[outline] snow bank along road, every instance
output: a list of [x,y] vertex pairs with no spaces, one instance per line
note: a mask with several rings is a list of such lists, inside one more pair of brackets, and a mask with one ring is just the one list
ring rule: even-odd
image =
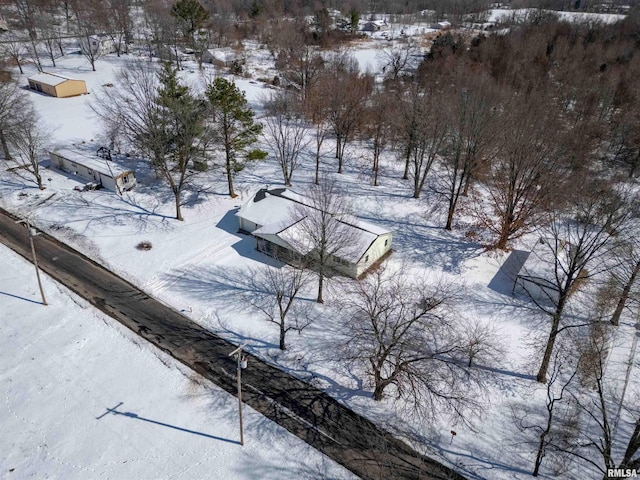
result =
[[[433,460],[420,454],[364,418],[356,414],[316,388],[252,357],[251,368],[243,372],[243,401],[362,478],[369,479],[423,479],[464,480],[462,476]],[[230,393],[236,393],[235,361],[227,355],[236,347],[213,334],[76,251],[45,234],[34,237],[40,267],[49,275],[148,341]],[[19,219],[0,208],[0,241],[31,261],[27,228],[15,222]]]

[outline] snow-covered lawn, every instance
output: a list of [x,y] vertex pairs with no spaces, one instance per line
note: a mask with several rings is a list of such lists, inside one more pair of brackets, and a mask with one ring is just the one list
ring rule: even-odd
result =
[[2,396],[0,407],[0,479],[45,478],[88,480],[100,478],[135,479],[213,479],[354,478],[350,473],[283,429],[248,407],[244,408],[245,446],[239,446],[237,403],[234,397],[207,382],[96,310],[45,276],[44,289],[49,306],[41,306],[32,264],[0,245],[0,389]]
[[[471,427],[440,418],[433,421],[406,416],[391,399],[374,403],[363,377],[344,366],[336,352],[344,320],[334,300],[341,295],[339,282],[329,287],[325,306],[313,306],[318,320],[299,335],[290,333],[289,350],[281,353],[277,347],[277,329],[263,320],[237,292],[251,270],[274,261],[256,251],[253,238],[238,233],[234,211],[260,187],[281,185],[279,170],[272,158],[244,170],[236,177],[238,198],[227,198],[223,175],[219,169],[207,175],[214,193],[197,195],[183,210],[185,222],[173,220],[173,202],[166,188],[157,183],[144,164],[136,163],[140,185],[122,198],[105,190],[80,193],[72,190],[79,183],[53,168],[45,172],[47,189],[41,192],[12,174],[1,172],[0,204],[14,212],[30,216],[39,227],[73,245],[203,325],[235,342],[246,341],[250,352],[320,386],[353,409],[377,421],[411,433],[414,446],[480,478],[499,479],[528,478],[534,459],[531,447],[525,447],[511,417],[512,407],[524,404],[542,411],[545,392],[532,376],[540,356],[533,344],[549,332],[539,313],[524,298],[512,297],[510,281],[499,270],[507,255],[486,252],[473,235],[473,226],[462,203],[459,218],[452,233],[445,231],[436,198],[412,199],[408,185],[400,179],[402,167],[388,154],[382,163],[381,187],[371,187],[367,160],[371,153],[356,145],[348,146],[346,174],[337,177],[360,217],[394,230],[392,265],[407,266],[433,278],[444,278],[460,283],[460,316],[498,323],[506,352],[499,365],[488,365],[482,414]],[[225,440],[234,440],[233,398],[187,378],[172,367],[168,368],[111,322],[104,323],[88,309],[71,310],[69,297],[55,292],[47,309],[27,301],[35,299],[30,274],[10,274],[0,291],[29,299],[7,298],[14,307],[1,313],[16,311],[23,320],[8,327],[9,335],[2,334],[0,355],[16,367],[15,376],[1,378],[19,398],[7,397],[11,415],[11,430],[35,439],[25,447],[3,435],[17,467],[26,468],[28,451],[36,451],[42,469],[60,459],[59,468],[91,465],[97,475],[108,468],[137,468],[146,474],[144,457],[154,458],[153,473],[171,467],[173,474],[206,472],[224,462],[228,473],[211,474],[211,478],[240,478],[252,471],[257,478],[283,478],[276,467],[295,469],[295,462],[271,463],[288,451],[294,459],[305,448],[258,416],[252,415],[248,423],[261,431],[255,438],[274,451],[256,453],[257,459],[243,452],[258,448],[252,441],[245,451]],[[114,71],[126,61],[109,56],[98,61],[95,73],[79,55],[61,59],[59,72],[87,80],[90,95],[71,99],[57,99],[30,92],[37,109],[54,129],[54,144],[83,143],[100,146],[100,129],[88,105],[101,85],[114,82]],[[252,80],[235,78],[253,106],[259,108],[261,98],[270,89]],[[54,398],[71,399],[48,410],[41,406],[30,407],[26,400],[50,389]],[[294,189],[303,191],[312,179],[311,155],[293,177]],[[620,328],[620,372],[629,351],[632,327],[626,324]],[[317,465],[327,465],[316,455],[299,475],[294,470],[289,479],[314,474]],[[182,78],[202,85],[203,78],[194,65],[187,64]],[[323,163],[328,171],[334,171],[330,140]],[[369,49],[361,53],[360,64],[365,68],[376,56]],[[222,441],[150,422],[143,419],[205,433]],[[110,414],[95,420],[121,401],[120,411],[131,415]],[[140,251],[134,247],[143,240],[152,243],[151,251]],[[74,424],[81,426],[76,438],[68,432]],[[31,364],[38,356],[41,350],[48,360]],[[122,437],[128,457],[116,445]],[[24,271],[23,267],[0,269],[5,272]],[[54,439],[60,448],[48,455]],[[313,287],[302,296],[313,300]],[[54,390],[54,386],[68,386],[69,390]],[[47,290],[59,290],[47,282]],[[126,377],[139,370],[141,376]],[[167,453],[149,453],[165,448]],[[63,368],[70,360],[75,367]],[[218,460],[204,460],[212,454]]]

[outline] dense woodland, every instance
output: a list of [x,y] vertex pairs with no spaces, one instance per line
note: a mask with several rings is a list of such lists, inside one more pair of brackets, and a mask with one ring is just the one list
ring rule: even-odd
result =
[[[545,422],[531,425],[527,412],[514,412],[514,418],[536,446],[535,476],[545,461],[559,469],[569,457],[603,472],[609,467],[640,468],[640,416],[624,446],[615,444],[604,364],[611,332],[640,296],[636,280],[640,267],[637,179],[640,168],[640,6],[630,1],[627,18],[617,23],[561,22],[551,10],[533,9],[525,18],[511,19],[498,34],[458,27],[441,33],[426,44],[406,38],[385,48],[384,79],[361,72],[353,58],[336,48],[358,38],[357,21],[381,11],[407,19],[428,8],[429,20],[450,19],[454,26],[480,20],[489,2],[481,0],[347,1],[241,0],[168,2],[15,0],[2,5],[1,13],[12,29],[1,38],[2,61],[10,68],[21,68],[21,62],[52,63],[62,54],[65,37],[81,38],[107,32],[117,44],[117,56],[144,51],[165,61],[160,71],[143,60],[119,75],[126,87],[93,103],[110,140],[149,159],[158,176],[174,192],[177,218],[195,177],[219,165],[224,171],[228,195],[234,196],[234,177],[249,161],[261,161],[267,155],[255,145],[262,138],[278,161],[285,185],[294,185],[302,152],[312,152],[316,167],[315,183],[320,193],[327,189],[324,169],[341,173],[350,161],[347,145],[365,147],[372,186],[382,185],[394,173],[402,170],[407,199],[438,199],[445,229],[455,229],[461,203],[474,220],[476,238],[489,249],[510,250],[521,236],[538,232],[553,256],[554,297],[536,306],[546,316],[548,336],[539,360],[536,379],[548,388]],[[374,384],[374,399],[381,400],[388,385],[426,409],[439,403],[460,415],[471,402],[461,386],[476,382],[471,370],[478,354],[492,351],[490,331],[468,328],[463,335],[449,332],[445,305],[455,302],[450,284],[428,290],[416,280],[406,284],[394,275],[390,281],[377,272],[355,287],[346,309],[357,318],[349,347],[354,361],[364,362]],[[264,102],[266,117],[259,123],[234,83],[217,77],[200,97],[179,81],[180,51],[191,49],[199,61],[204,50],[217,45],[238,48],[247,39],[265,46],[272,53],[279,74],[268,82],[280,87]],[[0,82],[0,156],[21,166],[42,187],[38,164],[48,140],[27,97],[11,80]],[[279,292],[280,317],[267,315],[283,331],[280,346],[285,349],[284,299],[294,300],[303,278],[292,268],[291,278],[262,278]],[[511,5],[590,11],[603,6],[593,1],[549,1],[515,2]],[[588,313],[581,316],[565,315],[568,302],[584,289]],[[334,151],[329,166],[321,154],[329,144]],[[336,7],[343,11],[342,24],[329,14]],[[431,340],[443,349],[420,353]],[[383,323],[393,336],[377,337]],[[416,69],[409,61],[416,53],[422,57]],[[244,74],[241,63],[230,67],[235,74]],[[451,359],[468,358],[452,367]],[[421,298],[419,310],[408,308]],[[95,54],[88,51],[88,59],[94,66]],[[591,430],[582,429],[590,417]],[[386,168],[392,161],[402,168]],[[433,372],[443,375],[435,382]]]

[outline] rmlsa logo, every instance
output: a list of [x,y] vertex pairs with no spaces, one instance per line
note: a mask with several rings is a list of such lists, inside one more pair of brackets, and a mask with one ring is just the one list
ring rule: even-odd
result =
[[623,469],[620,468],[616,469],[607,469],[607,479],[618,478],[634,478],[638,477],[636,469]]

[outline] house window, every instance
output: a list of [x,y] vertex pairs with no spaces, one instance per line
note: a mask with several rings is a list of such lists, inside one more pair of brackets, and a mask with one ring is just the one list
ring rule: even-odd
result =
[[128,183],[128,176],[124,176],[123,178],[123,182],[126,183]]
[[88,174],[91,175],[93,174],[93,171],[91,169],[87,169]]
[[385,239],[384,246],[386,247],[388,244],[388,239]]
[[369,255],[366,255],[365,259],[365,263],[368,263],[369,259]]

